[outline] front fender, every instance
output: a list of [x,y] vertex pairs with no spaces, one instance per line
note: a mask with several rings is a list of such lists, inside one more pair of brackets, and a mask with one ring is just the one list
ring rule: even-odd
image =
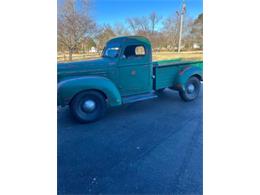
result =
[[73,78],[62,81],[58,83],[58,105],[64,106],[67,105],[76,94],[82,91],[89,90],[97,90],[103,92],[107,98],[108,103],[110,106],[114,106],[121,105],[122,103],[121,96],[118,89],[117,88],[112,81],[104,77],[94,76],[87,76],[85,77]]
[[184,87],[186,82],[190,77],[195,76],[199,78],[201,81],[203,77],[203,75],[202,68],[197,66],[188,66],[186,67],[179,71],[179,72],[176,78],[175,83],[175,88],[179,89],[183,89],[184,91]]

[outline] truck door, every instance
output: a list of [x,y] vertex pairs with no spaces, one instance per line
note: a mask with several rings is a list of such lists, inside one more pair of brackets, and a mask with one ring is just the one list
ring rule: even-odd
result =
[[120,62],[118,63],[119,75],[119,89],[123,97],[124,96],[132,95],[136,94],[150,92],[152,89],[152,65],[150,51],[143,45],[138,44],[134,44],[132,45],[128,45],[123,48],[121,55]]

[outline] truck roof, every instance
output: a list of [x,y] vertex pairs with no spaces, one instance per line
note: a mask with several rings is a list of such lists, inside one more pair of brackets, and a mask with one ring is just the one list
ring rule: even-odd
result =
[[128,42],[135,41],[142,42],[142,43],[150,46],[151,44],[149,40],[150,39],[145,38],[147,37],[141,36],[122,36],[114,38],[113,38],[108,41],[108,43],[111,42],[126,42],[124,41]]

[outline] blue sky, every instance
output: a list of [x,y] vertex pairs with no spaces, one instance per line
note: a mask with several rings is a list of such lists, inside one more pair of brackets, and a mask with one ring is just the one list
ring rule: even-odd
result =
[[[156,11],[157,13],[165,18],[170,15],[174,13],[181,8],[181,0],[92,0],[93,6],[92,16],[96,19],[98,23],[108,23],[112,24],[118,22],[124,22],[127,17],[145,16],[150,14],[152,11]],[[203,12],[203,0],[186,0],[187,10],[187,15],[193,18],[197,17],[201,13]]]
[[[150,13],[154,11],[164,18],[168,17],[170,15],[175,14],[175,12],[181,8],[181,0],[92,0],[92,4],[91,13],[92,16],[98,24],[113,24],[119,22],[125,22],[125,19],[129,17],[133,17],[146,16],[150,14]],[[203,12],[203,0],[186,0],[187,10],[187,15],[193,18],[197,17],[201,13]],[[64,0],[58,0],[59,2]]]

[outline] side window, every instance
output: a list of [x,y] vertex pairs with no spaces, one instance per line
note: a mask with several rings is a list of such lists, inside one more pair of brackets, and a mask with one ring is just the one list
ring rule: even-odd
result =
[[127,46],[124,51],[124,54],[125,58],[129,58],[140,57],[145,56],[145,50],[144,46],[140,45],[129,45],[131,46]]

